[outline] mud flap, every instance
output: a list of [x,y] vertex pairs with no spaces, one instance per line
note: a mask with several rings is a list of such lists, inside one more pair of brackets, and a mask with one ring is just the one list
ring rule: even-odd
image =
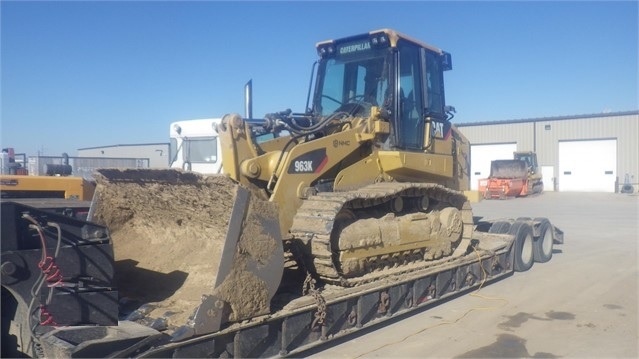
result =
[[555,244],[564,244],[564,232],[558,228],[553,225],[553,229],[554,231],[553,236],[553,240]]

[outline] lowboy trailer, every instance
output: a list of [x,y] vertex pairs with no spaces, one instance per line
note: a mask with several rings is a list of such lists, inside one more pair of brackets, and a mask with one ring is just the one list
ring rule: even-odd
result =
[[[270,357],[293,355],[407,313],[418,311],[512,274],[529,269],[536,262],[547,262],[552,255],[553,245],[563,243],[563,232],[543,218],[527,218],[490,220],[476,219],[473,238],[464,255],[390,269],[386,279],[349,288],[326,286],[316,288],[314,280],[307,276],[303,288],[291,288],[278,292],[271,304],[272,313],[229,325],[214,333],[181,337],[179,329],[170,336],[154,328],[156,323],[129,320],[134,318],[119,305],[115,287],[113,252],[107,228],[88,222],[21,204],[4,201],[2,205],[2,320],[3,357],[13,354],[5,344],[17,343],[34,346],[33,356],[60,357]],[[60,275],[45,271],[44,262],[60,270]],[[284,272],[294,276],[304,272],[298,269]],[[213,314],[218,308],[204,308]]]

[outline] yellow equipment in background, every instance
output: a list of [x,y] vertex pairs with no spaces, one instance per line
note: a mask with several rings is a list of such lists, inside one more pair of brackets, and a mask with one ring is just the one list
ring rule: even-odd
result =
[[96,184],[81,177],[67,176],[42,176],[0,175],[0,191],[2,198],[55,198],[72,199],[84,201],[89,201],[92,199]]
[[0,176],[0,192],[1,198],[22,199],[70,199],[82,201],[91,201],[95,190],[95,182],[86,180],[82,177],[72,176],[73,170],[69,164],[67,154],[63,154],[64,164],[47,164],[45,167],[46,176],[34,175],[28,175],[28,170],[23,166],[26,161],[26,156],[22,154],[23,158],[22,163],[15,160],[16,155],[13,148],[3,148],[2,152]]

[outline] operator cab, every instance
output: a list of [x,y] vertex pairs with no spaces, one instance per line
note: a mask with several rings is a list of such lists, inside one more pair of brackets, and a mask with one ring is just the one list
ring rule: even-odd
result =
[[529,173],[533,174],[537,172],[538,165],[537,160],[536,154],[532,152],[514,152],[514,159],[519,160],[525,161],[527,165],[528,171]]
[[383,29],[366,34],[317,43],[316,47],[320,57],[312,110],[314,115],[329,116],[337,112],[345,112],[353,115],[366,116],[372,106],[379,107],[391,125],[390,147],[411,150],[423,150],[429,146],[433,137],[444,137],[450,125],[450,117],[445,104],[443,71],[452,69],[450,54],[388,29]]

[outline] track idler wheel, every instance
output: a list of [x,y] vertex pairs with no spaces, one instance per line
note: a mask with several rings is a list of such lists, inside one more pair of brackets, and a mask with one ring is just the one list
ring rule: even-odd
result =
[[463,224],[460,211],[453,207],[447,207],[440,211],[439,219],[440,217],[441,227],[439,233],[439,238],[449,241],[450,243],[454,243],[461,239]]

